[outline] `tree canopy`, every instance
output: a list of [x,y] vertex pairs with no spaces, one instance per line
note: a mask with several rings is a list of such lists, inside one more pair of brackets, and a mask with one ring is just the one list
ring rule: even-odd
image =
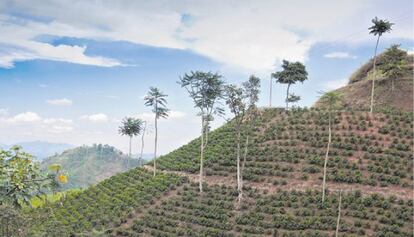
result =
[[282,71],[279,71],[271,74],[272,77],[275,78],[278,83],[287,84],[293,84],[307,80],[307,78],[308,74],[304,65],[300,62],[290,62],[286,60],[283,60],[282,67]]
[[200,109],[200,115],[206,117],[206,119],[212,119],[208,117],[212,114],[220,114],[223,112],[222,108],[218,106],[218,102],[223,96],[223,88],[224,82],[221,75],[217,73],[197,71],[192,71],[189,73],[185,73],[183,77],[180,77],[178,84],[186,89],[193,100],[195,107]]
[[131,137],[135,136],[141,133],[141,132],[143,128],[143,123],[144,123],[141,119],[137,118],[127,117],[122,120],[121,125],[119,128],[119,132],[121,135],[125,135]]
[[167,95],[165,94],[157,88],[155,87],[150,87],[150,89],[146,96],[144,97],[145,103],[146,106],[150,106],[153,107],[152,112],[155,113],[157,119],[160,118],[167,118],[168,116],[168,108],[166,107],[167,103],[166,99]]
[[8,150],[0,150],[0,204],[8,204],[16,207],[20,207],[24,204],[29,204],[31,198],[34,196],[43,194],[48,191],[54,190],[59,187],[59,183],[67,183],[67,176],[61,172],[61,169],[59,165],[55,165],[52,167],[52,173],[48,173],[42,172],[38,164],[33,161],[33,156],[25,152],[19,146],[15,146]]
[[367,29],[369,29],[371,31],[368,33],[380,36],[384,33],[388,32],[392,30],[392,25],[394,25],[394,23],[392,23],[386,20],[378,19],[376,16],[372,21],[373,25]]

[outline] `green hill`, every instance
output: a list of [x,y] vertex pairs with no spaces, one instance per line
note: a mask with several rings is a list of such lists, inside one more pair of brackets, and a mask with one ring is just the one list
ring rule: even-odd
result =
[[[412,223],[413,201],[413,113],[400,106],[389,102],[395,95],[390,96],[382,102],[392,106],[379,106],[374,114],[361,111],[362,105],[350,102],[351,88],[360,88],[369,84],[369,63],[352,76],[351,84],[340,91],[345,99],[344,106],[333,113],[332,142],[327,165],[327,201],[322,203],[321,194],[324,160],[328,138],[328,112],[319,106],[311,109],[261,109],[249,144],[243,176],[245,192],[241,205],[237,204],[236,175],[236,147],[233,121],[229,122],[209,134],[209,143],[205,151],[205,191],[201,196],[198,192],[199,152],[201,142],[198,138],[172,152],[157,159],[157,167],[162,171],[153,178],[150,166],[134,169],[111,177],[87,189],[81,193],[64,198],[60,203],[50,204],[44,208],[34,211],[34,215],[48,216],[47,220],[41,221],[32,228],[33,234],[47,233],[47,237],[54,235],[47,230],[59,228],[62,232],[58,235],[77,236],[218,236],[222,237],[245,236],[281,236],[285,237],[308,236],[334,236],[338,212],[339,190],[343,191],[339,236],[411,236],[413,231]],[[413,79],[405,74],[394,82],[394,90],[400,90],[402,84]],[[379,94],[391,82],[392,78],[383,78],[378,83]],[[384,63],[387,52],[379,56],[379,70],[386,70]]]
[[67,172],[69,177],[69,182],[63,185],[62,189],[80,188],[84,188],[103,180],[117,173],[125,171],[129,168],[137,167],[138,163],[138,159],[128,159],[128,157],[112,146],[98,144],[100,145],[88,146],[83,146],[67,150],[61,154],[49,157],[42,162],[41,165],[45,170],[50,164],[60,164],[63,170]]
[[398,112],[376,113],[371,116],[367,112],[341,111],[335,112],[335,122],[333,127],[332,150],[328,164],[327,177],[328,196],[325,205],[321,203],[321,182],[324,155],[327,138],[327,112],[315,109],[299,109],[286,112],[280,109],[261,109],[260,119],[257,123],[253,141],[250,145],[244,174],[245,184],[245,197],[241,205],[237,206],[235,147],[233,129],[231,122],[212,132],[206,152],[206,188],[202,195],[198,194],[196,185],[199,157],[199,143],[198,139],[158,159],[159,167],[164,171],[153,178],[150,172],[140,168],[113,176],[75,196],[68,197],[60,203],[51,204],[53,213],[48,212],[49,208],[36,210],[33,215],[47,212],[48,218],[34,225],[32,232],[38,234],[54,227],[64,232],[58,236],[257,236],[331,236],[335,233],[339,189],[343,190],[342,217],[340,225],[340,236],[412,236],[413,189],[413,114],[408,112]]
[[[375,109],[379,110],[391,108],[400,109],[407,111],[413,111],[413,69],[414,55],[410,54],[394,45],[381,54],[377,56],[377,71],[375,91]],[[369,108],[372,84],[373,72],[373,59],[363,65],[351,75],[347,86],[335,90],[343,96],[343,107],[347,108],[360,110]],[[315,107],[322,107],[319,101],[315,103]]]

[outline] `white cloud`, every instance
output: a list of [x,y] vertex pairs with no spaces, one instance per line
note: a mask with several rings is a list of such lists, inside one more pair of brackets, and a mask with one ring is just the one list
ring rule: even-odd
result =
[[[338,1],[307,1],[293,0],[288,2],[274,1],[265,1],[231,0],[213,4],[209,1],[184,1],[167,4],[163,1],[135,1],[127,4],[122,1],[78,1],[74,4],[65,1],[51,0],[44,4],[34,4],[24,1],[13,1],[12,7],[30,15],[40,16],[52,20],[48,21],[36,21],[14,17],[9,15],[0,15],[0,30],[2,34],[0,42],[6,45],[0,51],[0,66],[12,68],[13,62],[38,58],[101,66],[119,66],[123,64],[115,59],[86,55],[86,46],[53,45],[33,40],[39,35],[63,36],[114,41],[125,41],[152,46],[191,50],[227,65],[257,72],[274,70],[274,65],[282,59],[305,61],[312,45],[318,42],[351,42],[372,41],[372,37],[367,32],[372,16],[379,15],[396,23],[395,28],[391,34],[384,35],[384,38],[396,37],[412,39],[412,21],[407,21],[412,14],[400,15],[412,6],[410,0],[404,0],[398,4],[391,4],[386,1],[360,0]],[[184,13],[191,20],[181,21]]]
[[98,114],[85,115],[81,116],[81,119],[90,121],[91,122],[107,122],[108,120],[108,116],[106,114],[100,113],[96,113]]
[[10,117],[7,117],[7,113],[0,117],[0,122],[3,122],[9,126],[17,127],[22,126],[30,125],[32,129],[35,128],[40,128],[49,132],[55,133],[59,133],[71,131],[74,129],[74,124],[73,120],[69,119],[59,118],[43,118],[39,115],[37,113],[28,111],[29,112],[20,113]]
[[329,81],[324,83],[323,86],[324,86],[326,90],[334,90],[342,87],[347,85],[348,83],[348,79],[344,78],[341,79]]
[[16,123],[23,122],[36,122],[41,121],[42,118],[36,113],[28,111],[28,112],[21,113],[16,115],[12,117],[7,119],[6,121],[14,123],[15,121]]
[[47,118],[42,121],[46,124],[54,124],[58,123],[67,124],[73,124],[73,120],[60,118]]
[[62,106],[69,106],[73,104],[72,100],[70,100],[66,98],[63,98],[61,99],[47,100],[46,102],[49,104],[53,105]]
[[[87,65],[100,66],[105,67],[122,66],[126,66],[119,61],[114,59],[97,56],[89,56],[85,55],[86,46],[75,46],[63,45],[55,46],[45,43],[36,42],[27,40],[23,40],[22,42],[16,42],[16,46],[17,45],[24,48],[18,52],[14,52],[10,50],[4,50],[0,56],[0,67],[6,68],[10,68],[14,67],[14,62],[30,60],[37,59],[42,59],[66,62]],[[0,47],[7,47],[7,46],[2,45],[0,43]]]
[[[167,120],[172,120],[184,118],[186,115],[186,113],[180,111],[172,110],[168,112],[168,115]],[[142,119],[146,121],[152,121],[154,118],[154,114],[152,113],[148,113],[144,112],[136,116],[138,118]]]
[[356,59],[357,57],[348,53],[349,52],[333,52],[326,54],[323,56],[327,58],[342,59],[348,59],[348,58],[352,59]]
[[171,110],[173,111],[169,111],[169,117],[167,118],[172,119],[178,119],[182,118],[186,116],[186,113],[179,111]]
[[43,119],[43,123],[47,125],[48,125],[48,132],[53,133],[65,133],[74,130],[74,124],[73,120],[69,119],[57,118],[45,118],[47,119]]

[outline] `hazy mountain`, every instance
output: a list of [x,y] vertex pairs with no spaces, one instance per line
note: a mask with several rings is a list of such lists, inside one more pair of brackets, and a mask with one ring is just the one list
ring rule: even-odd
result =
[[41,164],[45,170],[50,164],[60,164],[63,170],[68,173],[69,179],[69,183],[64,185],[64,189],[75,188],[83,188],[96,183],[117,173],[125,171],[138,165],[138,159],[128,159],[128,157],[119,150],[111,146],[98,144],[100,145],[86,146],[82,146],[67,150],[60,154],[55,155],[43,160]]
[[54,143],[42,141],[31,141],[27,142],[21,142],[13,144],[5,145],[7,144],[0,144],[0,148],[7,149],[15,145],[18,145],[22,147],[24,151],[25,151],[33,155],[36,159],[36,160],[41,161],[47,157],[57,154],[61,153],[66,150],[75,147],[75,145],[64,143]]

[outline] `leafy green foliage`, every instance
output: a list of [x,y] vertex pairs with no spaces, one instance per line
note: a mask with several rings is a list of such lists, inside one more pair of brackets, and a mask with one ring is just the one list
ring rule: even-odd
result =
[[308,74],[305,67],[302,63],[298,62],[290,62],[286,60],[283,60],[282,67],[282,71],[272,73],[272,77],[275,78],[278,83],[287,84],[293,84],[307,80],[307,76]]
[[0,150],[0,204],[8,204],[15,207],[19,207],[30,202],[31,197],[41,194],[46,191],[53,189],[59,185],[58,178],[60,175],[60,169],[49,174],[42,172],[38,164],[33,162],[31,155],[21,150],[20,146],[15,146],[8,150]]
[[159,118],[164,118],[168,117],[168,110],[166,106],[167,104],[166,97],[168,96],[165,94],[157,88],[155,87],[150,87],[150,89],[144,99],[145,101],[145,105],[153,108],[152,111],[155,115],[157,120]]
[[209,117],[213,114],[218,114],[222,113],[222,109],[217,106],[218,101],[223,97],[223,91],[224,81],[222,80],[222,76],[217,73],[197,71],[191,71],[190,73],[186,73],[178,82],[180,86],[186,89],[194,103],[194,106],[200,110],[200,115],[204,117],[208,122],[211,118]]
[[369,33],[375,35],[381,36],[384,33],[391,31],[392,25],[394,25],[394,23],[392,23],[386,20],[378,19],[376,16],[372,21],[373,25],[367,29],[371,30],[370,31]]
[[289,89],[292,84],[297,84],[295,83],[299,82],[303,83],[306,80],[308,79],[308,73],[307,73],[305,65],[304,65],[300,62],[290,62],[286,60],[283,60],[282,66],[282,70],[271,74],[271,77],[276,79],[277,84],[278,83],[285,84],[289,85],[287,87],[286,100],[285,98],[286,105],[286,109],[288,109],[288,103],[291,102],[296,102],[301,99],[297,96],[289,93]]
[[119,128],[119,132],[121,135],[125,135],[131,137],[136,136],[141,133],[141,132],[143,128],[143,124],[144,122],[140,119],[138,119],[130,117],[127,117],[122,120],[122,124]]

